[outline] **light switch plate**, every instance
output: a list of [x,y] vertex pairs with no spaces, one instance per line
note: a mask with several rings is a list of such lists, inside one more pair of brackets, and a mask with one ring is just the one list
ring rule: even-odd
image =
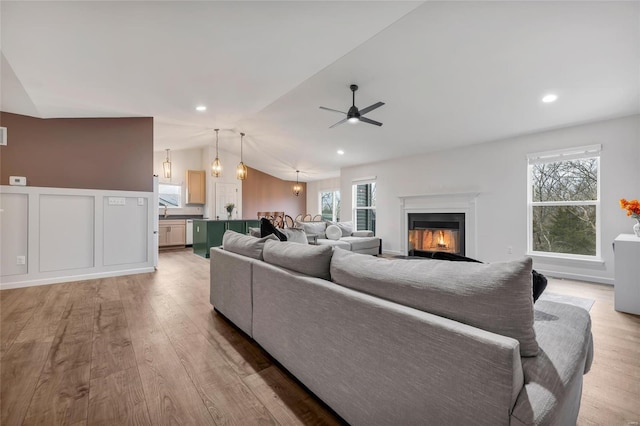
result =
[[10,176],[9,180],[9,184],[15,186],[26,186],[27,182],[26,177],[18,176]]
[[138,204],[138,206],[143,206],[144,204],[144,199],[143,197],[139,197],[137,200]]

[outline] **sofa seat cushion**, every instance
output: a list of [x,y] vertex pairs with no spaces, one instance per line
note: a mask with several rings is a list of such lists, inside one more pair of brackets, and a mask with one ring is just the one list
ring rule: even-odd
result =
[[330,280],[330,275],[329,268],[332,255],[332,248],[327,246],[305,245],[293,242],[287,242],[267,241],[264,248],[264,261],[268,263],[283,267],[298,272],[314,277]]
[[591,322],[589,313],[584,309],[568,304],[539,300],[535,305],[535,328],[540,350],[538,357],[522,359],[525,386],[521,390],[512,413],[514,425],[556,425],[575,424],[580,404],[582,377],[589,370],[593,354],[593,343],[591,333]]
[[378,249],[380,244],[380,239],[376,237],[343,237],[340,241],[348,242],[351,246],[351,251],[360,251],[370,249]]
[[351,250],[351,244],[348,242],[341,239],[339,240],[321,239],[317,239],[316,244],[318,245],[329,246],[343,249],[349,251]]
[[330,270],[333,281],[338,284],[427,312],[438,315],[519,340],[521,356],[536,356],[539,350],[534,329],[534,321],[531,278],[532,262],[530,258],[509,262],[487,264],[443,261],[428,259],[418,261],[385,259],[337,250],[332,257]]

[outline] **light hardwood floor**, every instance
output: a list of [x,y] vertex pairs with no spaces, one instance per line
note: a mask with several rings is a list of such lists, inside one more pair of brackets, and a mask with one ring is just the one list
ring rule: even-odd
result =
[[[209,303],[209,261],[192,254],[189,250],[161,252],[158,272],[139,275],[0,291],[1,425],[40,424],[96,424],[111,425],[134,424],[238,424],[339,424],[340,420],[278,367],[262,349],[213,311]],[[596,299],[591,311],[596,352],[592,370],[585,378],[579,425],[630,425],[640,423],[640,317],[613,311],[612,287],[570,281],[550,280],[548,291]]]

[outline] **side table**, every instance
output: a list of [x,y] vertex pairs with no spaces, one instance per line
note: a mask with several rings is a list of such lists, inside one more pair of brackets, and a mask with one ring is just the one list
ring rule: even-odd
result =
[[316,234],[306,234],[308,243],[313,245],[317,245],[317,239],[318,235]]
[[615,310],[640,315],[640,238],[632,234],[620,234],[614,241],[615,271],[614,304]]

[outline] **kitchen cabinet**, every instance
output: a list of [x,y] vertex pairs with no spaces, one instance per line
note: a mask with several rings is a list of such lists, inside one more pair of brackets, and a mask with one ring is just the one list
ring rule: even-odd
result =
[[186,204],[205,204],[206,200],[206,178],[204,170],[186,170],[186,191],[187,189],[186,200]]
[[160,220],[158,227],[158,235],[159,247],[184,246],[186,243],[186,225],[185,220],[173,219],[175,220]]
[[222,245],[222,239],[223,235],[226,230],[232,230],[244,234],[249,234],[249,227],[259,227],[261,223],[257,220],[193,220],[193,247],[194,253],[209,259],[211,247],[217,247]]

